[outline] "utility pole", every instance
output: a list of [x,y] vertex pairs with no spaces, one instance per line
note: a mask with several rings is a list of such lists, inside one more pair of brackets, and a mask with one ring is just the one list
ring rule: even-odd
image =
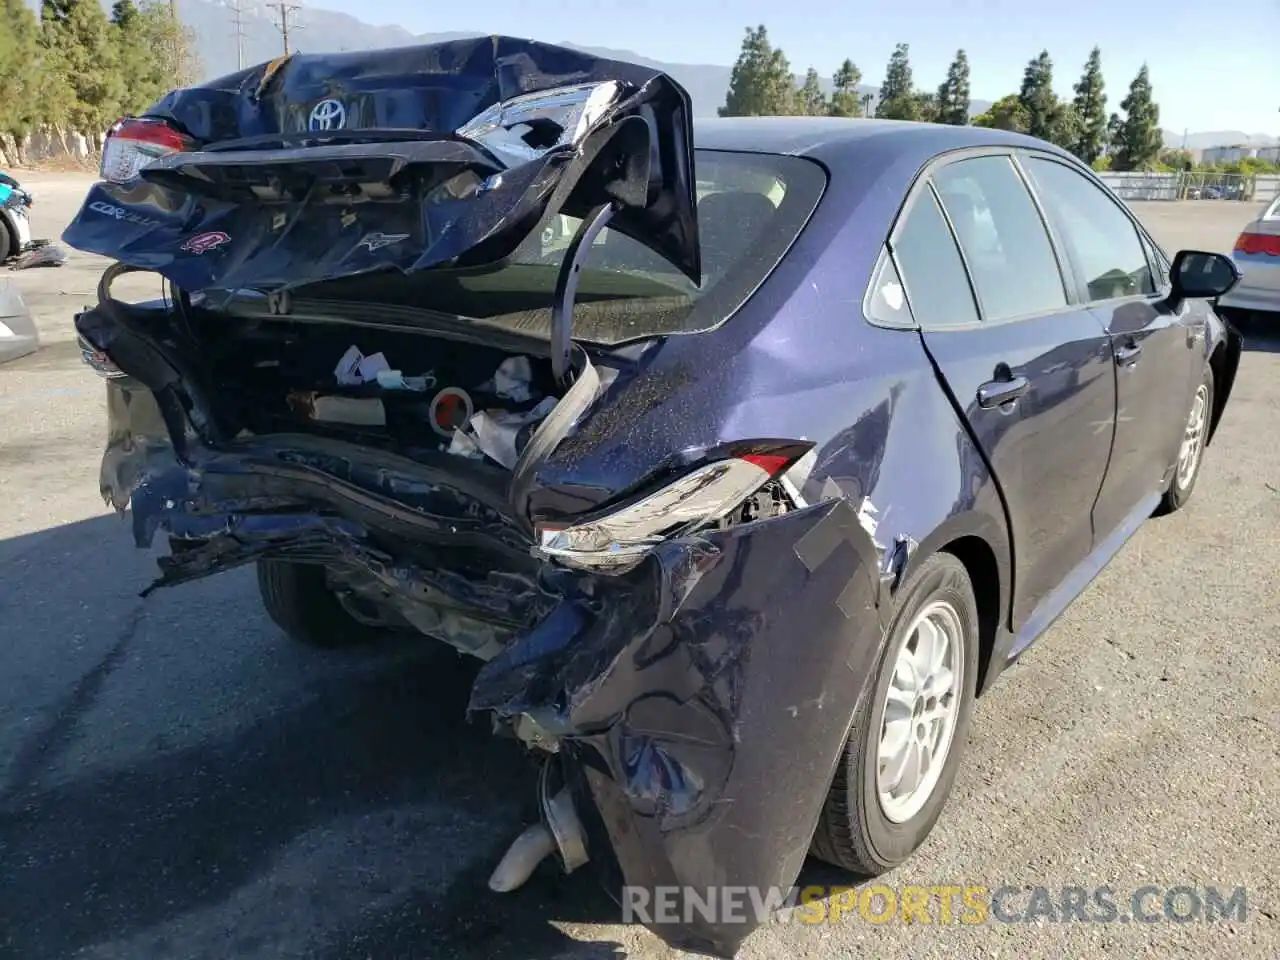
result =
[[290,55],[290,42],[289,37],[291,26],[293,30],[302,29],[296,23],[290,24],[290,17],[300,9],[300,4],[286,2],[288,0],[278,0],[278,2],[266,4],[269,8],[275,11],[278,17],[276,26],[282,37],[284,55]]
[[245,66],[245,38],[244,25],[240,0],[231,0],[231,8],[233,15],[234,35],[236,42],[238,69],[243,70]]

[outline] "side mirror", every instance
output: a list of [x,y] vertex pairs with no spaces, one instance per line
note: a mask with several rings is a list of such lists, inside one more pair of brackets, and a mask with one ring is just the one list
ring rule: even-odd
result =
[[1214,298],[1222,296],[1231,290],[1240,281],[1240,273],[1231,259],[1223,254],[1189,250],[1181,250],[1174,256],[1170,272],[1171,289],[1170,302],[1175,306],[1185,299]]

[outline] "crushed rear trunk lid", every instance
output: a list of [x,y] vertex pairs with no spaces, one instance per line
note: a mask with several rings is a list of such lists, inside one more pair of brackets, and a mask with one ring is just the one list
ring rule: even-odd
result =
[[547,218],[559,212],[589,220],[594,210],[608,208],[612,228],[642,242],[698,283],[701,272],[696,220],[690,100],[685,90],[657,70],[530,41],[498,36],[386,50],[288,56],[208,83],[171,92],[139,118],[122,120],[107,137],[102,174],[62,238],[70,246],[163,274],[181,289],[226,297],[243,289],[277,292],[382,270],[413,271],[500,263]]

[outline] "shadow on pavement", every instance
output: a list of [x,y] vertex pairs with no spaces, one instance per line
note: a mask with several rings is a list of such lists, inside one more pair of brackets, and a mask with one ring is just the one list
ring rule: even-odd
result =
[[1275,353],[1280,353],[1280,322],[1255,319],[1238,325],[1243,338],[1243,349],[1248,352]]
[[[617,945],[571,940],[551,922],[613,923],[620,912],[585,870],[568,878],[546,863],[525,889],[502,897],[487,891],[487,876],[508,842],[534,817],[534,769],[514,742],[494,739],[485,718],[463,717],[476,666],[439,644],[394,638],[381,649],[339,654],[296,649],[266,623],[249,575],[229,574],[137,600],[154,567],[114,517],[100,517],[0,542],[0,576],[7,582],[0,643],[19,671],[0,691],[0,867],[0,954],[25,957],[62,957],[87,948],[90,955],[137,956],[144,940],[155,955],[257,956],[486,958],[517,955],[525,960],[603,960],[624,955]],[[267,658],[277,696],[238,723],[199,722],[240,710],[232,683]],[[190,696],[166,692],[166,669],[198,679]],[[119,748],[142,724],[160,732],[137,748]]]

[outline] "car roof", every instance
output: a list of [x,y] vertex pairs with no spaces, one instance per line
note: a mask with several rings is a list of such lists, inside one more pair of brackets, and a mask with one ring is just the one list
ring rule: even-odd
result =
[[960,126],[896,120],[787,116],[766,117],[701,118],[694,121],[695,147],[701,149],[807,156],[833,165],[855,154],[865,156],[867,151],[923,162],[938,154],[953,150],[975,147],[1004,146],[1039,149],[1063,156],[1070,155],[1046,141],[1007,131],[975,126]]

